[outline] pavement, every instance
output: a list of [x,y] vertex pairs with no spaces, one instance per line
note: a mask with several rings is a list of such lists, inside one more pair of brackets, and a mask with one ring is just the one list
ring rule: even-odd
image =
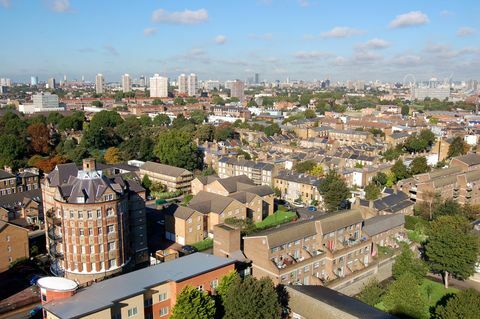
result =
[[[468,279],[464,281],[458,280],[454,278],[450,277],[449,280],[449,287],[452,287],[463,290],[465,289],[472,288],[478,291],[480,291],[480,282]],[[430,273],[426,276],[435,281],[443,284],[443,278],[439,275]]]

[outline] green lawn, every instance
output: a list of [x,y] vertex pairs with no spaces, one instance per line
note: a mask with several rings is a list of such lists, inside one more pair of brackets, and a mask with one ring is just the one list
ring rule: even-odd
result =
[[211,238],[207,238],[203,240],[193,244],[191,246],[195,248],[199,251],[203,251],[213,247],[213,239]]
[[[428,302],[429,307],[434,307],[441,298],[445,295],[451,293],[457,293],[459,290],[455,288],[451,288],[445,289],[442,283],[435,282],[429,279],[423,279],[421,286],[421,290],[423,294]],[[377,304],[374,306],[382,311],[386,311],[384,304],[381,302]],[[427,286],[432,286],[431,291],[429,297],[428,290]]]
[[293,219],[297,218],[297,216],[295,212],[279,210],[278,211],[264,219],[264,220],[255,224],[257,229],[263,229],[273,227],[277,225],[292,221]]

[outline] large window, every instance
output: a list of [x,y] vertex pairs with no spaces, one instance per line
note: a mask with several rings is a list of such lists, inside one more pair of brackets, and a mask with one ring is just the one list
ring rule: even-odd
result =
[[137,315],[138,314],[138,310],[137,307],[133,307],[133,308],[128,309],[128,317],[132,317]]
[[162,293],[160,294],[159,295],[159,300],[160,302],[163,301],[167,300],[167,293]]
[[168,315],[169,311],[169,308],[168,307],[164,307],[160,309],[160,316],[164,316]]

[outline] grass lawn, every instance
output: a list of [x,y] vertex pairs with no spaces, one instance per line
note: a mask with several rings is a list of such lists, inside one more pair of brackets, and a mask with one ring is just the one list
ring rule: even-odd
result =
[[213,239],[211,238],[207,238],[203,240],[193,244],[191,246],[195,248],[199,251],[203,251],[213,247]]
[[[441,298],[445,295],[451,293],[457,293],[459,290],[455,288],[451,288],[445,289],[443,284],[427,279],[423,279],[421,286],[421,290],[423,294],[428,302],[429,307],[434,307]],[[377,304],[374,306],[382,311],[386,311],[384,304],[381,302]],[[430,297],[428,292],[429,286],[431,286]]]
[[261,229],[273,227],[277,225],[292,221],[293,219],[297,218],[297,216],[295,212],[279,210],[278,211],[264,219],[264,220],[255,224],[255,225],[257,229]]

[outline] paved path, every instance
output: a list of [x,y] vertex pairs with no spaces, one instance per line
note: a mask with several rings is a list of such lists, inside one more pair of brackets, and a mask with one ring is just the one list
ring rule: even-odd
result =
[[[449,279],[449,287],[452,287],[464,290],[462,289],[472,288],[478,290],[476,291],[480,291],[480,282],[469,280],[463,281],[455,279],[451,277]],[[426,276],[433,280],[440,283],[443,283],[443,278],[439,275],[430,273]]]

